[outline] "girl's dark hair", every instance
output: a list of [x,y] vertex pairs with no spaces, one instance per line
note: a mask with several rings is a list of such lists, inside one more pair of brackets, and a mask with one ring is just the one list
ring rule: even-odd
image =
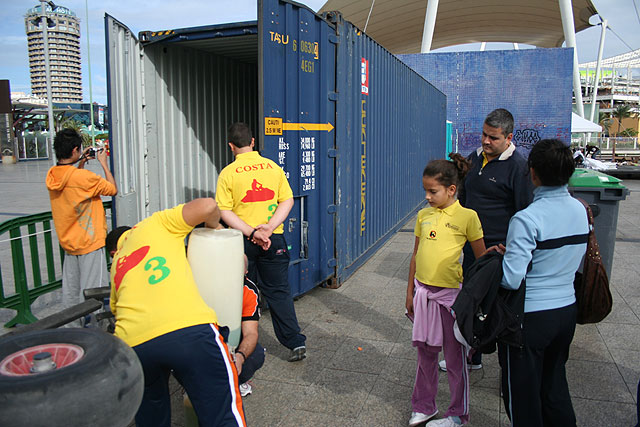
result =
[[467,174],[470,168],[470,162],[458,153],[450,153],[449,155],[450,161],[443,159],[433,160],[428,163],[423,172],[423,177],[432,177],[438,181],[442,185],[446,187],[453,185],[457,187]]
[[570,148],[561,141],[557,139],[543,139],[534,145],[531,150],[528,159],[528,166],[534,170],[536,175],[544,186],[560,186],[568,184],[569,180],[575,169],[573,157]]

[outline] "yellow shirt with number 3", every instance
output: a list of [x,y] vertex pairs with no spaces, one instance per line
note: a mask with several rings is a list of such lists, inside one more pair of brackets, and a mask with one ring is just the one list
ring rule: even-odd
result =
[[111,308],[116,317],[115,335],[122,339],[132,347],[167,333],[180,329],[201,324],[217,323],[217,317],[213,309],[206,305],[199,292],[186,257],[184,238],[194,229],[184,221],[182,214],[183,204],[173,208],[158,212],[145,219],[120,237],[111,268]]

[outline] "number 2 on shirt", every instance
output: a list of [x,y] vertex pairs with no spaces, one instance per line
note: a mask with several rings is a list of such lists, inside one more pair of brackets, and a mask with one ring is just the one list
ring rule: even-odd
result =
[[[144,267],[145,271],[151,270],[153,272],[158,272],[159,275],[154,274],[150,276],[148,280],[149,284],[154,285],[160,282],[166,278],[170,273],[170,269],[165,266],[167,260],[163,257],[153,257],[146,263]],[[154,260],[157,264],[154,268],[152,263]]]
[[[269,212],[275,212],[275,209],[276,211],[278,205],[276,204],[272,204],[268,206],[268,207]],[[269,221],[273,215],[269,215],[267,218],[267,221]]]

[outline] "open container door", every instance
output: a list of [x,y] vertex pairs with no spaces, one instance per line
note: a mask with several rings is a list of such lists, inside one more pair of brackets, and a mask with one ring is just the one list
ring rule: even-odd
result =
[[302,294],[323,282],[335,276],[334,236],[335,140],[335,62],[336,56],[335,27],[302,4],[281,0],[263,0],[258,2],[259,66],[259,110],[260,131],[258,137],[260,150],[263,155],[273,160],[284,169],[294,194],[295,204],[284,226],[291,257],[289,279],[294,296]]
[[117,225],[133,225],[146,216],[148,175],[145,157],[147,150],[147,143],[144,130],[144,117],[143,70],[142,49],[138,40],[126,26],[105,13],[105,27],[107,70],[108,104],[110,108],[109,115],[109,143],[112,171],[118,187],[118,194],[115,198],[115,216]]

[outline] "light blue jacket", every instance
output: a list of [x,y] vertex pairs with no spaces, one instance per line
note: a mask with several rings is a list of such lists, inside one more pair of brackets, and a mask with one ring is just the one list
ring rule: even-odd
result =
[[[583,205],[569,194],[567,186],[553,187],[540,186],[534,190],[534,200],[531,205],[515,214],[510,221],[506,243],[506,251],[503,261],[503,270],[504,274],[501,285],[506,288],[517,289],[526,273],[525,313],[564,307],[576,302],[573,284],[575,274],[586,251],[586,243],[563,246],[555,249],[534,250],[538,241],[588,233],[588,223],[586,211]],[[527,273],[529,262],[532,261],[532,269]]]

